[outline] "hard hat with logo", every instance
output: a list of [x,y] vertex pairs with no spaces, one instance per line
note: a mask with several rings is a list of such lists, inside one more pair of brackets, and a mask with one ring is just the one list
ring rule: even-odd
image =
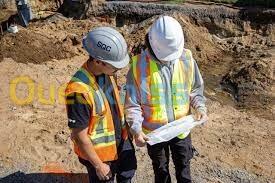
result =
[[89,32],[86,37],[84,37],[83,41],[83,45],[86,50],[89,54],[90,56],[103,62],[104,62],[108,63],[117,68],[122,68],[126,66],[129,62],[130,58],[127,52],[127,45],[125,40],[121,34],[117,31],[114,29],[110,27],[99,27]]
[[183,31],[181,26],[177,20],[169,16],[161,16],[154,22],[149,31],[149,42],[152,49],[157,58],[162,61],[172,61],[178,59],[182,54],[184,47],[184,38]]

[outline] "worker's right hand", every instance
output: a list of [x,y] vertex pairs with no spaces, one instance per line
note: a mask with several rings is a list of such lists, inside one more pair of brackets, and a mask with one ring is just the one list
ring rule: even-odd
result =
[[101,164],[95,168],[96,170],[96,174],[100,180],[109,180],[112,176],[111,169],[110,171],[110,166],[104,163]]
[[195,115],[195,119],[198,121],[202,122],[202,125],[205,125],[206,124],[208,120],[208,116],[207,116],[206,112],[202,111],[196,111]]
[[141,132],[138,134],[134,135],[135,142],[138,147],[142,147],[146,145],[146,141],[148,141],[149,140],[147,136],[142,132]]

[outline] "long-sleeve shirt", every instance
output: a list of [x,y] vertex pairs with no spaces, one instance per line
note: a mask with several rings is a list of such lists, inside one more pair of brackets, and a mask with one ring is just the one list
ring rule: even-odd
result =
[[[139,90],[134,78],[132,69],[130,69],[127,75],[126,93],[125,104],[125,110],[126,120],[130,126],[130,130],[132,134],[139,134],[142,130],[142,123],[144,119],[142,109],[141,102],[141,98],[139,92]],[[159,72],[162,78],[165,91],[166,103],[166,109],[168,118],[168,122],[174,121],[174,113],[172,103],[172,92],[171,85],[175,61],[167,63],[157,61],[157,65],[161,68]],[[192,85],[190,96],[190,105],[196,110],[206,113],[205,98],[203,94],[204,86],[203,80],[196,62],[192,57],[194,65],[194,77]]]

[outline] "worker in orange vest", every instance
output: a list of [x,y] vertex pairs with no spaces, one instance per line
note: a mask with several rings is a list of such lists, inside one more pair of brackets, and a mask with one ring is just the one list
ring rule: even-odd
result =
[[136,169],[136,161],[133,143],[129,140],[125,122],[124,121],[123,106],[121,105],[119,92],[113,75],[120,69],[126,67],[129,62],[129,57],[127,51],[127,45],[122,35],[117,31],[109,27],[100,27],[89,32],[87,36],[83,39],[83,45],[90,56],[88,60],[84,64],[74,75],[65,90],[67,106],[68,124],[72,131],[72,139],[74,143],[74,152],[78,155],[80,162],[88,169],[89,178],[91,183],[106,182],[113,182],[116,175],[117,182],[130,183]]

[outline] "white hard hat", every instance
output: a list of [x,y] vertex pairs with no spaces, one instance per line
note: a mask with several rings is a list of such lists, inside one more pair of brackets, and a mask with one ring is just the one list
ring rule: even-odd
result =
[[121,34],[119,32],[112,28],[108,27],[100,27],[91,31],[84,37],[83,42],[83,46],[89,54],[91,56],[103,62],[104,62],[108,63],[117,68],[122,68],[126,66],[129,62],[130,58],[127,51],[127,45],[125,40]]
[[162,61],[172,61],[178,59],[182,54],[184,47],[184,37],[181,25],[179,23],[177,20],[169,16],[161,16],[154,22],[149,31],[149,42],[152,49],[157,58]]

